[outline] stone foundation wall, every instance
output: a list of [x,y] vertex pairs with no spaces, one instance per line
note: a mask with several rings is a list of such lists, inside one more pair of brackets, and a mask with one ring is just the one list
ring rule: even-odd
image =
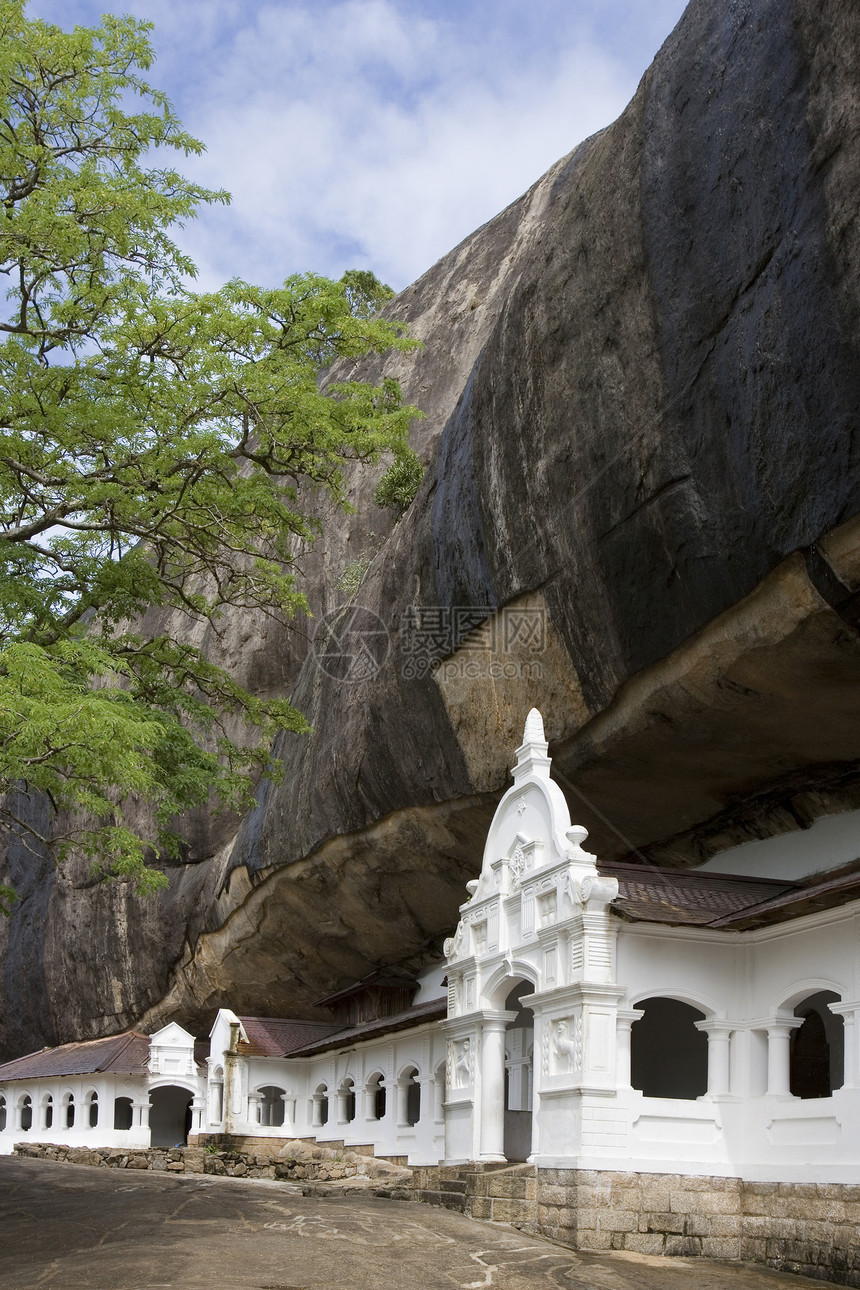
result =
[[570,1170],[538,1170],[536,1227],[546,1235],[582,1250],[626,1250],[653,1255],[696,1256],[733,1260],[741,1258],[742,1193],[740,1179],[607,1171]]
[[741,1179],[673,1174],[551,1169],[473,1164],[462,1166],[438,1166],[412,1169],[418,1199],[451,1208],[476,1218],[515,1223],[519,1227],[583,1251],[624,1250],[647,1254],[761,1262],[778,1269],[860,1288],[860,1186],[829,1184],[745,1183]]
[[744,1183],[743,1188],[743,1209],[741,1257],[790,1272],[836,1282],[847,1286],[860,1287],[860,1186],[839,1184]]
[[283,1140],[284,1145],[277,1147],[276,1140],[248,1140],[254,1149],[213,1150],[204,1146],[138,1149],[71,1147],[62,1144],[17,1143],[14,1148],[15,1155],[99,1167],[197,1173],[242,1178],[262,1178],[313,1184],[355,1185],[381,1195],[410,1198],[412,1194],[411,1170],[354,1151],[300,1140]]

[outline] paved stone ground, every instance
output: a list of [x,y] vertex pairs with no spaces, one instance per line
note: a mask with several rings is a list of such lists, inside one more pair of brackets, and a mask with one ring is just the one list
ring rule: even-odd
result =
[[0,1290],[236,1290],[492,1290],[690,1290],[811,1290],[826,1284],[745,1266],[652,1258],[635,1254],[579,1255],[506,1226],[481,1223],[428,1205],[346,1196],[311,1200],[292,1184],[238,1181],[211,1177],[119,1172],[0,1156]]

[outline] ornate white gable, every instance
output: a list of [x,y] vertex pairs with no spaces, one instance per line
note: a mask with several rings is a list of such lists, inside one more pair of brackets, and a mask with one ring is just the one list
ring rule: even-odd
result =
[[[556,1150],[570,1138],[577,1097],[614,1095],[618,1000],[623,991],[614,981],[616,927],[607,910],[618,893],[617,880],[599,875],[595,857],[583,848],[588,831],[572,825],[563,792],[550,778],[550,763],[540,712],[530,711],[512,773],[514,782],[499,804],[489,829],[479,878],[467,884],[470,898],[462,907],[456,934],[444,943],[448,967],[448,1100],[446,1104],[446,1158],[504,1160],[505,1089],[500,1074],[507,1071],[509,1103],[512,1089],[525,1105],[525,1087],[531,1080],[548,1140],[556,1139]],[[515,999],[532,1014],[534,1030],[530,1057],[526,1050],[529,1034],[511,1035],[525,1014],[506,1008]],[[532,1152],[540,1151],[536,1121]],[[514,1051],[521,1039],[524,1052]]]
[[[583,849],[588,830],[572,824],[564,795],[551,777],[541,714],[533,708],[528,716],[512,773],[514,782],[500,802],[488,832],[480,877],[467,885],[471,897],[461,908],[461,918],[455,935],[445,943],[445,955],[452,969],[469,964],[477,969],[471,996],[458,1000],[459,1009],[477,1005],[479,989],[487,1006],[488,972],[501,961],[507,963],[513,977],[513,959],[521,960],[538,991],[579,980],[611,981],[611,939],[605,916],[606,907],[617,894],[617,881],[598,875],[595,856]],[[565,932],[566,962],[559,961],[559,932]]]

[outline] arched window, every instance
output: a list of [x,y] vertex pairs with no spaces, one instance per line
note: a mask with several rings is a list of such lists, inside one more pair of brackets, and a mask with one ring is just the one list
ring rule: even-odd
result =
[[42,1110],[42,1125],[43,1129],[50,1129],[53,1124],[53,1097],[49,1094],[45,1094],[42,1100],[41,1106]]
[[114,1099],[114,1130],[126,1131],[131,1129],[133,1121],[133,1107],[132,1098],[121,1096]]
[[346,1078],[339,1089],[340,1117],[342,1122],[350,1123],[356,1119],[356,1098],[354,1082],[351,1078]]
[[4,1131],[7,1126],[7,1105],[5,1096],[0,1096],[0,1132]]
[[695,1023],[705,1019],[705,1014],[688,1004],[672,998],[652,997],[636,1005],[645,1015],[633,1023],[631,1034],[631,1084],[646,1096],[690,1100],[706,1094],[708,1085],[708,1040],[706,1034],[696,1029]]
[[74,1096],[71,1092],[64,1096],[65,1122],[65,1127],[70,1128],[74,1127],[75,1121],[75,1107]]
[[844,1036],[842,1015],[832,1013],[827,1005],[840,1001],[836,992],[824,990],[810,995],[794,1008],[794,1015],[803,1019],[801,1024],[792,1034],[789,1060],[790,1090],[794,1096],[805,1099],[829,1097],[834,1089],[842,1087],[844,1079]]
[[404,1099],[402,1122],[408,1125],[413,1126],[419,1122],[421,1114],[421,1088],[418,1078],[418,1069],[413,1066],[402,1072],[400,1079],[400,1086],[403,1091]]
[[279,1127],[284,1124],[285,1116],[285,1089],[275,1086],[264,1086],[259,1089],[259,1123],[265,1127]]
[[96,1127],[98,1124],[99,1112],[97,1092],[93,1090],[88,1094],[86,1099],[87,1115],[89,1127]]
[[33,1121],[33,1111],[32,1100],[29,1095],[25,1095],[21,1101],[20,1120],[20,1128],[22,1132],[27,1132],[31,1130]]
[[367,1086],[368,1095],[367,1118],[371,1120],[381,1120],[385,1117],[386,1105],[386,1090],[384,1086],[384,1076],[380,1073],[375,1073],[369,1080]]
[[314,1127],[323,1127],[328,1121],[328,1093],[327,1086],[325,1083],[318,1085],[313,1095],[312,1118],[312,1123]]

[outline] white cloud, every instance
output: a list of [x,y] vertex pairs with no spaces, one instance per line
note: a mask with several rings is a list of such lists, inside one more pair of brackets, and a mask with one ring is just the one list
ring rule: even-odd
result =
[[[461,59],[445,24],[407,23],[388,0],[350,0],[320,13],[264,11],[253,30],[248,26],[193,116],[205,134],[210,152],[194,169],[205,183],[229,186],[235,198],[229,214],[206,219],[196,236],[208,276],[218,268],[218,245],[228,222],[245,245],[243,275],[258,278],[277,263],[282,272],[298,264],[338,273],[346,263],[366,263],[397,286],[403,286],[468,233],[525,190],[551,163],[616,115],[629,98],[630,76],[600,49],[584,45],[557,52],[550,67],[476,81],[462,74]],[[423,75],[418,91],[404,95],[400,83]]]
[[[630,61],[630,30],[606,33],[607,7],[634,15],[642,0],[533,0],[530,14],[497,0],[498,8],[478,0],[430,4],[425,0],[277,0],[244,4],[234,0],[135,0],[132,11],[155,22],[159,59],[151,78],[174,98],[185,127],[205,141],[208,152],[182,167],[193,179],[233,193],[232,207],[205,210],[181,237],[201,268],[201,285],[214,285],[234,274],[269,284],[295,271],[312,270],[337,275],[350,265],[368,266],[399,289],[465,236],[525,190],[549,165],[622,111],[652,50],[642,51],[642,66]],[[35,0],[30,9],[64,23],[97,21],[98,0]],[[653,0],[667,12],[665,32],[682,7],[681,0]]]

